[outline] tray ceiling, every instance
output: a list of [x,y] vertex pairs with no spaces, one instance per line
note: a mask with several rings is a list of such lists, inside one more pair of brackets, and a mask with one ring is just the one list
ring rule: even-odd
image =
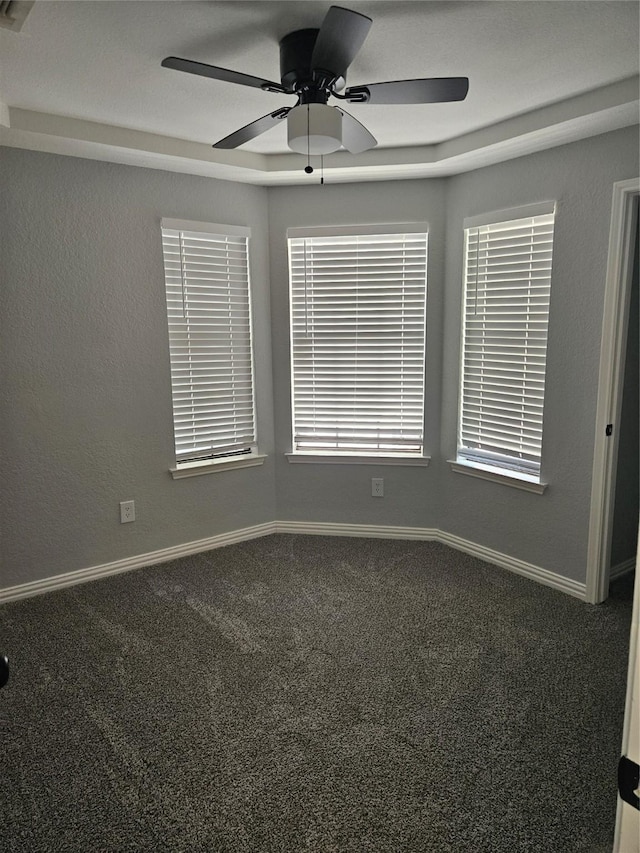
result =
[[[234,0],[230,2],[131,0],[124,2],[71,0],[35,2],[19,32],[0,30],[0,143],[15,146],[265,184],[308,182],[305,158],[287,150],[285,127],[279,126],[236,151],[212,150],[211,143],[270,111],[296,102],[292,97],[180,73],[159,66],[165,55],[176,55],[279,81],[278,40],[295,29],[319,26],[330,3]],[[348,85],[417,77],[468,76],[471,85],[465,102],[429,105],[349,105],[349,111],[378,138],[378,147],[357,157],[341,151],[324,159],[327,180],[348,181],[452,174],[638,122],[639,3],[565,0],[558,2],[482,0],[435,2],[347,2],[343,5],[373,17],[373,28],[348,73]]]

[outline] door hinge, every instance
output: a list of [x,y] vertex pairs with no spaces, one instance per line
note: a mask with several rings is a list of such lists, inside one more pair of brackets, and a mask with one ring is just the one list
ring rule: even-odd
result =
[[606,427],[605,433],[607,437],[611,437],[613,430],[613,424],[608,424]]
[[618,766],[618,788],[619,794],[622,800],[640,811],[640,798],[636,792],[640,783],[640,766],[625,756],[621,756]]

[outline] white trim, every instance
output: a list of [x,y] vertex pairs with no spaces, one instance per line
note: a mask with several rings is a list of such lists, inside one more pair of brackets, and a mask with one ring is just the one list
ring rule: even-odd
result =
[[136,569],[161,563],[274,533],[276,529],[274,521],[241,529],[131,557],[30,582],[0,589],[0,603],[25,598]]
[[316,237],[351,236],[381,234],[411,234],[416,233],[420,234],[429,232],[429,225],[425,222],[414,222],[410,223],[400,223],[353,225],[310,226],[306,227],[288,227],[286,233],[287,239],[295,238]]
[[289,452],[284,454],[289,463],[324,464],[341,464],[415,466],[428,467],[431,459],[429,456],[387,455],[376,456],[363,454],[359,455],[352,455],[316,454],[300,452]]
[[[441,142],[427,145],[389,148],[379,146],[358,156],[338,151],[325,159],[325,181],[331,183],[444,177],[488,166],[637,124],[638,120],[638,77],[631,77],[555,102]],[[209,143],[197,142],[81,119],[10,107],[7,127],[0,126],[0,145],[139,166],[267,186],[288,185],[309,185],[309,178],[300,167],[300,155],[293,152],[267,155],[241,149],[213,149]]]
[[225,224],[217,224],[206,222],[201,222],[162,218],[161,221],[161,227],[168,230],[187,231],[216,234],[228,236],[239,236],[251,238],[251,229],[246,226],[241,226]]
[[276,521],[276,533],[293,533],[307,535],[337,536],[350,537],[397,539],[434,541],[438,540],[439,532],[436,528],[425,528],[394,526],[319,522],[284,521]]
[[[608,596],[610,555],[615,489],[615,461],[617,457],[618,431],[622,401],[622,385],[633,255],[633,242],[635,238],[636,199],[640,193],[640,177],[614,183],[602,329],[596,419],[586,579],[587,601],[599,604]],[[606,437],[605,428],[610,422],[614,425],[612,437]]]
[[479,214],[474,216],[468,217],[463,220],[463,226],[465,229],[470,228],[480,227],[491,224],[496,224],[526,218],[551,214],[555,212],[556,201],[546,201],[548,202],[533,203],[518,207],[510,208]]
[[255,454],[242,457],[231,457],[212,460],[200,461],[184,463],[178,467],[168,469],[173,479],[179,479],[228,470],[262,465],[267,457],[267,454]]
[[636,566],[636,557],[632,557],[611,567],[609,574],[609,580],[610,582],[618,579],[628,574],[634,570]]
[[16,0],[9,4],[4,4],[0,18],[0,27],[7,29],[13,32],[20,32],[30,11],[36,0]]
[[585,584],[562,576],[542,568],[438,529],[396,526],[290,521],[273,521],[164,549],[11,587],[0,589],[0,603],[32,596],[136,569],[145,567],[275,533],[435,541],[547,586],[581,599],[585,600]]
[[585,584],[557,574],[550,571],[438,529],[353,524],[292,522],[276,521],[277,532],[315,535],[436,541],[524,577],[584,600]]
[[484,466],[479,463],[464,462],[459,460],[447,460],[451,468],[454,472],[490,481],[538,494],[543,494],[548,484],[533,481],[525,475],[520,475],[516,472],[506,473],[505,471],[493,470],[487,466]]
[[449,546],[546,586],[553,588],[583,600],[585,596],[585,584],[566,577],[537,566],[475,543],[444,531],[439,531],[438,542]]

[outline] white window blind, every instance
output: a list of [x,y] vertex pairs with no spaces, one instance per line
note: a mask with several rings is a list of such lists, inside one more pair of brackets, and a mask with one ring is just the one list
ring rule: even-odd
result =
[[249,229],[162,220],[162,233],[169,334],[176,462],[183,463],[255,452],[255,432],[248,249]]
[[427,233],[408,230],[397,233],[348,233],[289,237],[291,305],[293,452],[382,455],[395,453],[421,455],[423,451],[425,330]]
[[458,459],[516,473],[536,481],[540,479],[547,339],[554,225],[553,205],[547,205],[551,212],[465,228],[465,281]]

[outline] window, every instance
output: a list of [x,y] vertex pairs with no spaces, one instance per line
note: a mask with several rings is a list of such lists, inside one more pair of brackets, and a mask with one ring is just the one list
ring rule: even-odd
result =
[[176,466],[177,472],[256,455],[248,249],[249,232],[248,228],[169,220],[162,220],[162,234],[169,333]]
[[427,240],[426,225],[331,230],[327,229],[290,229],[288,233],[290,274],[293,437],[293,454],[324,454],[328,456],[423,457],[425,327]]
[[532,482],[540,483],[546,356],[554,223],[554,204],[543,204],[501,214],[511,214],[509,220],[493,213],[491,223],[481,218],[465,221],[465,260],[460,410],[457,461]]

